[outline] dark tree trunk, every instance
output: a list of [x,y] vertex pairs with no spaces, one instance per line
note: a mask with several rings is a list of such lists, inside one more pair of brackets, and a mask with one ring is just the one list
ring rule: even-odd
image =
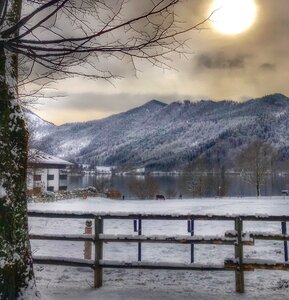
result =
[[[28,293],[32,296],[35,285],[32,264],[32,260],[28,235],[27,205],[26,194],[27,140],[28,142],[28,136],[22,111],[17,96],[18,59],[17,55],[10,54],[0,42],[0,299],[8,299],[29,298]],[[17,21],[20,14],[21,0],[10,0],[9,5],[10,13],[8,22]]]
[[261,196],[260,195],[260,183],[258,179],[257,178],[256,189],[257,197]]
[[[15,64],[12,68],[17,68],[17,57],[6,58],[4,49],[0,47],[0,155],[0,167],[1,181],[0,216],[0,299],[17,299],[33,281],[33,273],[31,255],[28,236],[27,213],[26,188],[27,145],[27,132],[22,112],[16,97],[16,90],[13,81],[14,71],[9,70],[10,74],[6,74],[8,60],[11,67],[11,61]],[[10,82],[6,81],[8,77]]]

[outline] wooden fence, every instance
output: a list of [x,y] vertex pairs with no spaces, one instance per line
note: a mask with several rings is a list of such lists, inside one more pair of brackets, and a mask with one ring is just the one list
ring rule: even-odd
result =
[[[244,280],[244,272],[257,269],[276,270],[289,270],[287,241],[289,241],[289,236],[287,233],[286,222],[289,222],[289,216],[223,215],[172,215],[150,214],[102,214],[53,213],[33,211],[29,211],[29,217],[76,219],[94,220],[94,234],[88,234],[78,235],[72,234],[66,235],[43,234],[39,235],[33,234],[29,235],[31,239],[71,241],[89,241],[94,244],[95,252],[95,256],[93,260],[83,259],[75,259],[59,257],[46,257],[34,256],[34,263],[39,264],[46,264],[91,267],[94,271],[94,287],[98,288],[102,286],[102,268],[152,269],[214,271],[235,271],[235,284],[236,292],[243,293],[245,289]],[[191,263],[163,263],[143,262],[142,259],[141,247],[142,243],[165,243],[190,244]],[[273,240],[284,241],[284,262],[280,262],[258,259],[245,259],[243,253],[243,245],[254,246],[255,240]],[[234,247],[234,257],[230,259],[226,259],[223,264],[203,264],[195,263],[194,258],[194,244],[230,245]],[[142,235],[142,220],[186,220],[189,234],[187,235],[174,235],[170,236],[156,235]],[[103,260],[103,243],[108,243],[122,242],[138,243],[138,260],[126,262],[112,261]],[[199,236],[194,234],[194,225],[195,221],[230,221],[234,222],[234,228],[230,231],[224,232],[224,236]],[[103,220],[120,219],[132,220],[134,229],[137,234],[133,235],[113,235],[104,233]],[[243,224],[248,221],[277,222],[281,223],[281,233],[243,232]]]

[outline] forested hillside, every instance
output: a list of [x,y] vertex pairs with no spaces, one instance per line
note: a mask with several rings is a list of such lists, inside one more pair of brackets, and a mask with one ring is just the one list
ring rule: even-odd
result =
[[272,94],[259,99],[254,99],[241,103],[230,101],[206,101],[192,102],[188,101],[166,104],[156,100],[152,100],[140,107],[100,120],[78,123],[71,123],[58,126],[45,122],[39,118],[39,126],[37,122],[37,116],[27,111],[28,119],[34,129],[34,146],[46,152],[73,161],[98,165],[126,165],[147,166],[153,169],[169,169],[178,167],[200,156],[206,157],[212,165],[230,164],[241,149],[254,140],[259,139],[264,140],[277,148],[282,158],[289,158],[289,98],[280,94]]

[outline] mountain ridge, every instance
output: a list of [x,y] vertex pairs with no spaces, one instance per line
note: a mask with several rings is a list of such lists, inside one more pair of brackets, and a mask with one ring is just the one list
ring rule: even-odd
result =
[[289,156],[289,135],[287,131],[289,124],[289,98],[278,93],[238,103],[230,100],[219,101],[203,100],[194,103],[187,100],[182,102],[178,101],[167,104],[157,100],[151,100],[143,105],[118,114],[113,115],[103,119],[79,123],[71,123],[58,126],[54,125],[42,126],[36,131],[45,129],[43,133],[38,133],[34,143],[37,148],[50,154],[66,159],[79,162],[92,164],[117,165],[132,164],[138,166],[146,166],[153,169],[157,168],[168,169],[183,165],[200,156],[206,157],[209,161],[222,163],[232,160],[237,153],[246,145],[255,139],[263,139],[277,148],[283,157]]

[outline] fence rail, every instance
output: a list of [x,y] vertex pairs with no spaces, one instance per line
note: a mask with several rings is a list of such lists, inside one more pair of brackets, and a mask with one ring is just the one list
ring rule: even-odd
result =
[[[51,212],[29,211],[29,217],[50,218],[81,219],[90,219],[94,220],[94,234],[64,234],[60,235],[46,234],[31,234],[29,239],[43,240],[80,241],[89,242],[94,244],[95,252],[94,259],[74,259],[62,257],[48,257],[38,256],[34,257],[34,263],[41,264],[46,264],[89,267],[94,270],[94,288],[102,287],[103,268],[152,269],[180,270],[219,271],[235,271],[235,284],[236,292],[243,293],[245,289],[244,276],[244,271],[254,271],[255,269],[276,270],[284,270],[289,271],[288,254],[287,242],[289,241],[289,236],[287,232],[286,222],[289,222],[289,216],[247,215],[201,215],[169,214],[165,215],[161,214],[135,214],[113,213],[109,214],[103,213],[99,214],[85,213]],[[142,243],[166,243],[187,244],[191,244],[191,262],[186,264],[182,263],[163,263],[143,262],[142,259],[141,247]],[[254,246],[255,240],[276,240],[284,242],[284,258],[285,262],[279,262],[257,259],[259,260],[244,259],[243,249],[243,245]],[[208,264],[199,264],[194,262],[194,244],[230,245],[234,247],[235,258],[227,259],[220,265]],[[159,235],[142,235],[143,220],[186,220],[188,235],[173,235],[169,236]],[[138,244],[138,261],[123,262],[103,260],[103,243],[114,243],[116,242],[129,242]],[[234,230],[225,232],[223,236],[203,236],[195,235],[194,225],[195,221],[234,221]],[[120,219],[133,220],[133,228],[137,235],[126,235],[120,234],[116,235],[104,233],[103,220]],[[245,221],[277,222],[281,222],[281,234],[275,233],[253,232],[243,232],[243,226]]]

